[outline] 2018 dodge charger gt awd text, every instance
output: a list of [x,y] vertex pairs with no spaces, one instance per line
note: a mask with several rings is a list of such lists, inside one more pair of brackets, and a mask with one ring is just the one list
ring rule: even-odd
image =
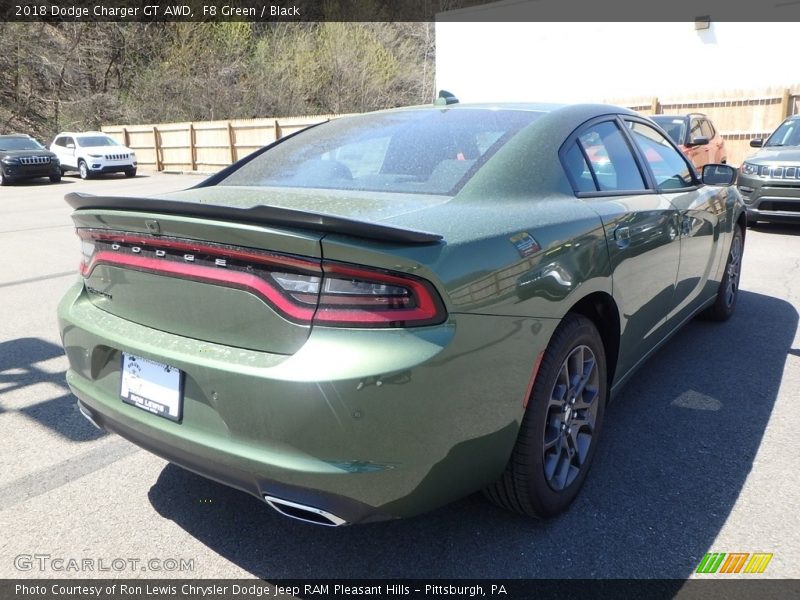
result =
[[745,229],[744,210],[731,166],[707,164],[700,178],[678,149],[650,122],[625,109],[599,105],[454,105],[400,109],[338,119],[282,139],[188,190],[145,199],[68,194],[83,252],[80,278],[58,307],[62,336],[70,366],[66,377],[88,419],[190,470],[258,496],[285,515],[330,526],[415,515],[483,488],[498,505],[544,518],[562,512],[577,495],[595,455],[607,401],[669,335],[699,312],[723,321],[735,310]]

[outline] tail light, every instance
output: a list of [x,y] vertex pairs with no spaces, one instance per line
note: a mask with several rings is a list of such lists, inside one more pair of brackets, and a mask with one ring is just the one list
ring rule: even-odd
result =
[[361,327],[410,327],[437,324],[445,320],[446,314],[439,295],[429,282],[411,275],[330,261],[322,261],[213,243],[86,229],[78,229],[82,244],[81,275],[87,279],[97,265],[103,264],[245,290],[257,296],[286,318],[297,323]]

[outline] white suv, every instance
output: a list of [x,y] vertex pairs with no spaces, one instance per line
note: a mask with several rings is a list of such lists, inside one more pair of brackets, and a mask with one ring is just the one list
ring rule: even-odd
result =
[[64,132],[57,135],[50,147],[50,151],[54,152],[60,160],[62,174],[68,171],[78,171],[82,179],[87,179],[97,174],[105,173],[122,172],[128,177],[135,177],[137,170],[137,161],[135,153],[102,132],[90,132],[80,133]]

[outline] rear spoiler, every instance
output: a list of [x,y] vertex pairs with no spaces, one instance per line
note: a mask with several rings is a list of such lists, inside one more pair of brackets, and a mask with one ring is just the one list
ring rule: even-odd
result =
[[319,232],[341,234],[385,242],[407,244],[431,244],[443,241],[441,235],[420,231],[349,219],[333,215],[314,213],[272,206],[256,206],[249,208],[239,208],[228,206],[180,201],[130,197],[102,196],[73,192],[64,196],[66,201],[74,210],[106,209],[111,210],[136,211],[195,217],[206,217],[220,220],[242,222],[263,225],[297,227]]

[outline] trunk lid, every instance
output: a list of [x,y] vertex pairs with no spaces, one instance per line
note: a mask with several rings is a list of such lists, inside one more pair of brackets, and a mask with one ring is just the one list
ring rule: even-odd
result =
[[294,318],[279,311],[280,299],[271,273],[285,271],[320,276],[320,234],[293,231],[161,214],[99,210],[81,210],[72,215],[82,239],[84,259],[87,269],[84,275],[87,295],[98,308],[130,321],[182,336],[225,345],[280,354],[292,354],[302,346],[310,332],[310,321]]
[[[401,229],[333,214],[262,204],[265,196],[250,190],[232,197],[213,187],[146,199],[68,194],[66,199],[76,210],[72,216],[83,244],[83,271],[87,295],[96,307],[130,321],[178,335],[230,346],[287,355],[296,352],[307,340],[319,297],[312,284],[322,278],[322,238],[329,232],[405,244],[430,244],[440,241],[440,236],[423,232]],[[323,207],[324,200],[307,196],[307,203],[285,200],[284,206],[299,204],[301,208]],[[375,204],[351,213],[376,217],[383,208]],[[415,211],[421,203],[411,201],[392,210]]]

